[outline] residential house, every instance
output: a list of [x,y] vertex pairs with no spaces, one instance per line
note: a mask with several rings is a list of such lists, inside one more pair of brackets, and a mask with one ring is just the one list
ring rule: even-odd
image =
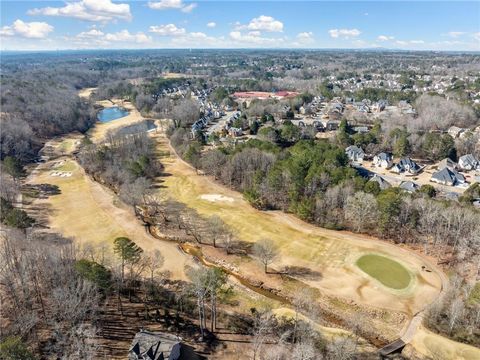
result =
[[400,102],[399,100],[398,106],[401,112],[401,113],[411,115],[416,115],[416,112],[412,105],[407,102],[408,101],[401,100]]
[[404,157],[396,164],[392,167],[391,171],[397,173],[401,174],[399,173],[407,172],[411,174],[417,174],[421,169],[419,165],[410,158],[408,157]]
[[357,163],[359,163],[363,162],[363,159],[365,155],[364,151],[360,148],[354,145],[350,146],[345,149],[345,153],[346,153],[350,161]]
[[318,131],[323,131],[324,129],[324,127],[321,121],[315,120],[313,122],[313,127]]
[[445,168],[449,168],[450,169],[455,170],[458,168],[458,164],[449,158],[446,158],[442,160],[437,164],[437,170],[441,170]]
[[465,183],[465,179],[463,175],[456,171],[456,170],[446,167],[441,170],[436,172],[437,173],[432,174],[431,181],[434,182],[445,185],[453,186],[458,185],[464,184]]
[[182,342],[180,337],[166,333],[158,332],[152,332],[144,330],[140,330],[135,336],[132,342],[132,345],[129,351],[128,358],[130,360],[158,360],[162,359],[175,360],[201,360],[206,358],[204,358],[195,353],[194,348]]
[[412,181],[404,181],[398,186],[402,189],[406,191],[411,193],[415,192],[419,189],[419,185]]
[[393,164],[393,158],[392,154],[384,152],[382,152],[374,156],[373,161],[373,165],[380,168],[386,168],[386,169],[390,168]]
[[378,183],[381,190],[383,190],[387,189],[391,187],[391,184],[381,176],[377,174],[376,174],[368,181],[371,182],[376,182]]
[[464,170],[471,170],[480,169],[480,160],[476,159],[474,155],[470,154],[467,154],[460,157],[458,163],[459,167]]

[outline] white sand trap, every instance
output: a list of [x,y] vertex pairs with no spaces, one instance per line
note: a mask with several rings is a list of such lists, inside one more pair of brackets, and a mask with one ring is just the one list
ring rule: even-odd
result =
[[55,171],[57,172],[52,172],[51,171],[50,176],[55,177],[70,177],[72,176],[72,172],[67,172]]
[[212,202],[222,201],[225,202],[233,202],[234,200],[233,198],[221,195],[222,194],[204,194],[200,196],[201,199],[206,200]]
[[57,161],[52,164],[51,167],[51,168],[55,168],[60,167],[65,164],[66,161],[64,160],[60,160],[62,161]]

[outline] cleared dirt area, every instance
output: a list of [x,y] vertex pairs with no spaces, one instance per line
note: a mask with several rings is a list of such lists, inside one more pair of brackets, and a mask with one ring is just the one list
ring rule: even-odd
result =
[[[437,297],[442,287],[442,279],[438,270],[426,259],[414,253],[385,242],[379,241],[369,237],[346,232],[332,231],[316,227],[301,221],[293,216],[276,211],[265,212],[254,209],[242,198],[241,194],[230,190],[214,182],[206,176],[199,175],[190,167],[172,154],[162,159],[170,176],[165,177],[163,182],[167,194],[208,216],[215,214],[222,218],[242,241],[254,242],[264,238],[271,238],[280,247],[281,255],[277,261],[272,264],[273,268],[278,269],[288,266],[304,267],[320,273],[317,279],[308,278],[302,280],[326,293],[352,300],[357,303],[404,312],[411,315],[421,310]],[[394,290],[385,286],[359,269],[355,264],[359,256],[373,252],[398,261],[412,274],[412,285],[404,290]],[[203,199],[206,194],[220,195],[234,201],[211,201]],[[166,140],[158,136],[159,150],[166,152],[171,151]],[[431,272],[422,271],[422,266],[429,268]]]
[[81,90],[80,90],[78,94],[80,98],[89,98],[91,95],[96,89],[97,88],[85,88]]

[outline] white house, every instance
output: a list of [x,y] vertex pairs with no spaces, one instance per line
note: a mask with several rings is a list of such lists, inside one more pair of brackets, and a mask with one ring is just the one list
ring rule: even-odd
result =
[[364,151],[360,148],[354,145],[350,146],[345,149],[345,153],[346,153],[350,161],[354,162],[359,163],[363,162],[363,159],[365,155]]
[[438,163],[437,168],[439,170],[443,170],[441,169],[447,168],[451,169],[456,170],[458,166],[459,165],[449,158],[445,158]]
[[392,167],[391,171],[398,173],[408,172],[411,174],[416,174],[420,171],[421,167],[410,158],[408,157],[404,157],[406,158],[403,158],[396,164]]
[[419,185],[412,181],[404,181],[398,186],[402,189],[406,191],[411,193],[415,192],[419,189]]
[[374,156],[373,161],[373,165],[380,168],[386,168],[386,169],[390,168],[393,164],[393,158],[392,154],[384,152],[382,152]]
[[471,154],[460,156],[458,164],[461,169],[466,170],[471,170],[480,169],[480,162],[479,160],[475,158],[475,156]]

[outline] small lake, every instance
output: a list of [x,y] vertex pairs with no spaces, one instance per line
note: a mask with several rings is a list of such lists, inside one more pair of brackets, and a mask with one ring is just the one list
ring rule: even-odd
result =
[[112,121],[126,116],[129,115],[129,112],[123,108],[117,107],[119,106],[116,106],[112,107],[106,108],[97,113],[97,117],[99,121],[104,123]]

